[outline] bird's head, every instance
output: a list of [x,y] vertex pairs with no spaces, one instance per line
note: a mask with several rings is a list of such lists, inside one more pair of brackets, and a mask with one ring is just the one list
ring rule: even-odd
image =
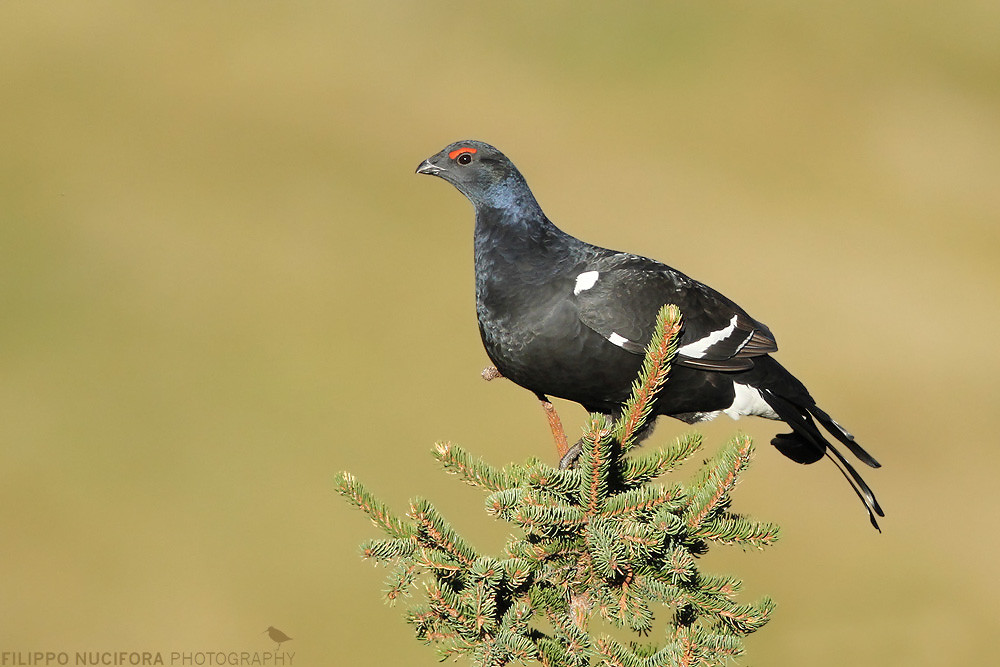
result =
[[475,205],[498,206],[513,194],[517,195],[527,189],[523,178],[510,160],[494,147],[481,141],[467,140],[453,143],[421,163],[415,173],[438,176],[451,183]]

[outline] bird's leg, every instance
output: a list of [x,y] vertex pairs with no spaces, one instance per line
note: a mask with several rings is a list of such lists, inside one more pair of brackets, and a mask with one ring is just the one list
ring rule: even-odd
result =
[[[553,404],[544,397],[540,397],[542,406],[546,414],[551,432],[561,461],[566,457],[569,450],[566,436],[558,414]],[[560,461],[560,467],[562,466]]]
[[[537,394],[545,412],[560,460],[560,467],[565,468],[568,464],[563,466],[563,461],[567,456],[570,450],[560,418],[553,405],[544,394]],[[481,373],[482,379],[489,381],[504,377],[495,366],[487,366]],[[578,443],[574,446],[577,452],[572,457],[571,462],[577,458],[583,446]]]

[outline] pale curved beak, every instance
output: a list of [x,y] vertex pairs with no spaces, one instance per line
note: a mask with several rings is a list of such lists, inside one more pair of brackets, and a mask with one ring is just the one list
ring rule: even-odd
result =
[[420,163],[416,170],[416,174],[423,174],[436,175],[445,170],[444,169],[433,164],[427,159]]

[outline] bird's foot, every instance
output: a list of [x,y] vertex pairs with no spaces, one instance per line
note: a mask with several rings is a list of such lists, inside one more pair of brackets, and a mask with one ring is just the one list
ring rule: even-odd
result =
[[558,414],[555,409],[552,403],[544,399],[541,403],[546,413],[549,425],[557,450],[557,452],[561,459],[567,455],[569,448],[566,436]]
[[579,440],[562,455],[559,464],[559,469],[564,470],[574,468],[576,467],[583,450],[583,439]]
[[482,370],[481,375],[484,380],[489,381],[499,378],[502,378],[503,376],[498,369],[494,366],[488,366]]

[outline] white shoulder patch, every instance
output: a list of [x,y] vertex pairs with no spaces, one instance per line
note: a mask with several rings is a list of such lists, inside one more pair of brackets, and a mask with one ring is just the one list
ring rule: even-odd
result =
[[628,339],[618,334],[618,333],[613,332],[608,336],[607,340],[613,344],[620,347],[624,348],[625,344],[630,342]]
[[735,397],[732,405],[723,411],[734,420],[742,416],[757,416],[775,420],[780,419],[777,414],[763,398],[758,390],[750,386],[734,382]]
[[677,353],[690,358],[702,358],[710,347],[714,344],[728,337],[735,331],[738,315],[734,315],[727,327],[711,333],[701,339],[685,345],[677,349]]
[[595,285],[599,277],[599,271],[587,271],[579,274],[576,279],[574,290],[574,295],[577,295],[583,291],[590,289]]

